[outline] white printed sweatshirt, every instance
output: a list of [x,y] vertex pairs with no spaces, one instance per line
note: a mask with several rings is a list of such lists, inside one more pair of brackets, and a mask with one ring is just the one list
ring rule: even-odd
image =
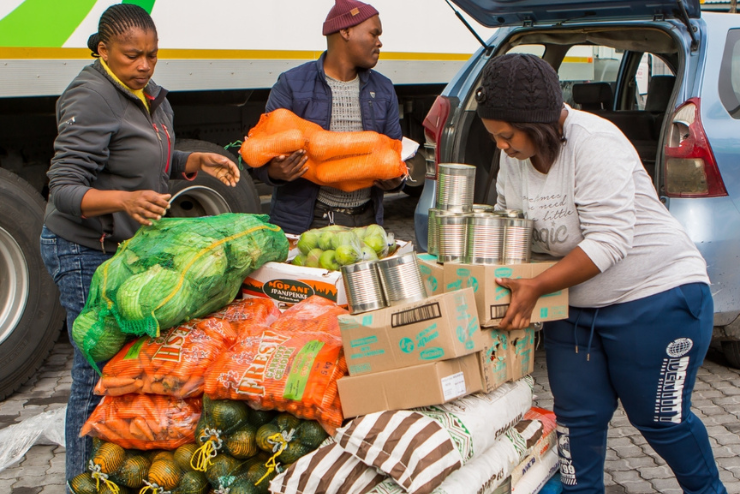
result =
[[576,247],[580,247],[601,271],[599,275],[570,289],[570,305],[577,307],[599,307],[636,300],[688,283],[698,282],[709,283],[705,261],[683,228],[660,201],[651,180],[631,143],[612,123],[595,115],[569,108],[564,125],[564,135],[568,139],[547,175],[538,172],[528,160],[517,160],[502,153],[497,183],[497,208],[526,210],[527,217],[534,220],[532,250],[559,258],[563,257]]

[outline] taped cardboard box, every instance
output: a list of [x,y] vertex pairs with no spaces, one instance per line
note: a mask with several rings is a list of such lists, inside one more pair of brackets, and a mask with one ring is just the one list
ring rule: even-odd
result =
[[530,327],[521,330],[503,331],[492,329],[482,330],[485,338],[484,349],[480,354],[483,386],[484,392],[490,392],[496,389],[506,382],[518,380],[523,377],[532,373],[534,369],[534,329]]
[[455,359],[440,361],[409,367],[365,375],[344,377],[337,382],[344,417],[349,418],[382,411],[405,409],[442,404],[463,396],[482,390],[480,355],[476,353]]
[[441,294],[445,292],[444,273],[444,265],[437,263],[437,256],[431,255],[427,253],[417,254],[420,273],[424,282],[427,293],[430,296]]
[[482,351],[484,338],[480,328],[473,289],[464,289],[459,291],[437,295],[417,302],[399,305],[363,314],[338,316],[347,365],[352,376],[379,372],[413,366],[433,361],[450,359]]
[[[279,308],[285,309],[313,295],[317,295],[328,299],[342,306],[347,306],[347,298],[341,271],[330,271],[325,269],[297,266],[287,263],[269,262],[249,275],[242,284],[242,298],[271,298]],[[402,255],[414,251],[413,243],[397,240],[395,250],[390,257]],[[290,251],[289,259],[293,258],[299,252],[297,248]],[[296,236],[286,235],[290,241],[295,240]]]
[[[504,316],[509,305],[511,298],[509,290],[496,284],[495,278],[532,279],[556,263],[548,261],[521,264],[501,265],[491,265],[445,264],[444,269],[445,291],[454,291],[471,286],[474,289],[481,327],[496,327]],[[545,295],[538,300],[531,317],[531,322],[542,322],[566,319],[568,315],[568,289]]]

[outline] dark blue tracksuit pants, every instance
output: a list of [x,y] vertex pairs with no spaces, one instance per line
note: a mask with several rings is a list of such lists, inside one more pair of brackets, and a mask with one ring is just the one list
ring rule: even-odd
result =
[[554,410],[558,423],[558,437],[562,480],[565,492],[604,493],[603,477],[608,425],[620,399],[630,421],[671,468],[685,493],[727,493],[721,483],[704,424],[690,411],[691,395],[697,374],[710,344],[713,322],[713,302],[707,284],[696,283],[681,286],[643,299],[596,309],[582,309],[571,307],[569,319],[545,324],[544,335],[549,379],[554,398]]

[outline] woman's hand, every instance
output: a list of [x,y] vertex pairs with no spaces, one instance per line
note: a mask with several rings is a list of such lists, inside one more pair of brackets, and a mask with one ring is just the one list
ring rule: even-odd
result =
[[299,150],[288,156],[282,155],[272,159],[266,166],[268,175],[271,179],[289,182],[293,181],[302,176],[309,168],[305,165],[308,159],[305,150]]
[[123,207],[125,212],[139,223],[146,226],[152,226],[152,220],[159,220],[166,212],[169,207],[170,194],[160,194],[151,190],[144,190],[124,193],[123,202]]
[[[231,160],[219,154],[213,153],[191,153],[186,168],[188,172],[200,170],[216,178],[226,185],[235,187],[240,178],[240,172],[236,164]],[[194,160],[193,168],[191,168],[190,160]]]
[[529,326],[531,317],[538,299],[544,294],[539,291],[538,283],[533,279],[511,279],[505,278],[501,279],[497,278],[495,283],[511,291],[511,301],[504,317],[498,326],[498,329],[509,330],[522,329]]

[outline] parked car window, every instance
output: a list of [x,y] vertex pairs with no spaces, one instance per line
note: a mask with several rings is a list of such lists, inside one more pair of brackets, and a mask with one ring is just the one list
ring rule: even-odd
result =
[[667,76],[675,76],[674,70],[659,57],[651,53],[643,53],[634,78],[635,94],[634,110],[645,110],[647,98],[651,80],[656,77]]
[[728,31],[724,53],[721,65],[719,80],[719,88],[720,98],[725,108],[734,119],[740,119],[740,29],[733,29]]

